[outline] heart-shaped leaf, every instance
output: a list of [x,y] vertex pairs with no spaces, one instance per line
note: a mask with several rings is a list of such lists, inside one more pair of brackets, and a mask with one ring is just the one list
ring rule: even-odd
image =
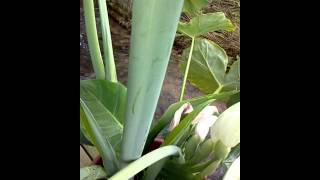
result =
[[[240,60],[236,61],[232,66],[228,73],[225,72],[227,71],[228,57],[226,53],[220,46],[213,42],[209,40],[205,39],[197,39],[196,38],[188,75],[188,80],[195,86],[205,93],[209,94],[214,92],[217,90],[229,91],[230,90],[240,90]],[[184,50],[181,61],[179,65],[180,71],[184,74],[190,50],[190,47]]]
[[190,37],[197,37],[205,34],[209,32],[224,30],[230,32],[235,30],[234,26],[229,19],[227,19],[224,13],[220,12],[215,12],[217,13],[212,13],[204,14],[197,16],[191,19],[190,22],[185,23],[183,22],[179,22],[178,31]]

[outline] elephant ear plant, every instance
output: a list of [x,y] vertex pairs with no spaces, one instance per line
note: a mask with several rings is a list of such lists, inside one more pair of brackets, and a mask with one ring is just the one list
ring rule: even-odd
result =
[[[154,114],[163,82],[184,2],[183,0],[134,0],[133,5],[131,43],[130,47],[128,88],[117,81],[116,71],[111,40],[106,4],[105,0],[98,0],[101,22],[103,55],[101,52],[96,27],[93,0],[83,0],[86,28],[93,67],[96,75],[96,80],[80,80],[80,142],[95,145],[103,161],[103,166],[94,165],[80,169],[80,179],[98,179],[105,178],[113,180],[121,180],[133,178],[149,180],[159,178],[168,178],[183,177],[167,171],[172,167],[178,170],[188,167],[192,168],[185,176],[194,179],[201,179],[217,166],[228,154],[230,150],[229,144],[224,144],[225,137],[220,128],[224,123],[218,123],[217,131],[210,140],[205,140],[209,129],[209,125],[199,140],[196,134],[200,131],[195,122],[212,102],[218,99],[227,98],[239,91],[233,90],[222,93],[213,93],[203,96],[178,102],[170,106],[160,119],[151,127]],[[172,119],[186,103],[194,108],[189,114],[181,115],[175,126],[172,126],[161,147],[150,152],[148,148],[158,134],[170,123]],[[205,164],[198,164],[205,156],[202,151],[212,154],[215,149],[215,157]],[[200,153],[191,155],[190,147],[194,148],[199,146]],[[215,129],[214,122],[204,120],[211,125]],[[235,139],[233,143],[239,140]]]

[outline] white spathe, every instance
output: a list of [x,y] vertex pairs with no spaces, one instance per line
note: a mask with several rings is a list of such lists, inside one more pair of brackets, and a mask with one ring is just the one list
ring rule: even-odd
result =
[[226,174],[223,179],[224,180],[240,180],[240,155],[232,164],[226,173]]
[[211,128],[211,137],[213,141],[217,141],[219,140],[225,145],[230,148],[235,146],[236,145],[240,142],[240,102],[238,102],[230,107],[219,116],[217,120]]

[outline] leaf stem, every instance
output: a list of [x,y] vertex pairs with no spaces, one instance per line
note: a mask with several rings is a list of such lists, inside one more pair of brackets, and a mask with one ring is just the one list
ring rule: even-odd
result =
[[94,5],[93,0],[84,0],[83,3],[84,11],[85,23],[87,35],[88,42],[93,68],[96,75],[96,79],[105,79],[105,71],[103,61],[101,54],[100,49],[97,32],[95,18]]
[[196,37],[192,37],[192,41],[190,50],[188,59],[187,64],[184,75],[183,83],[182,84],[180,96],[179,100],[180,102],[183,101],[183,98],[185,90],[186,82],[189,70],[191,60],[194,46],[195,38]]
[[134,161],[124,168],[117,173],[112,176],[109,180],[119,180],[128,179],[132,177],[147,167],[162,159],[170,156],[175,155],[181,156],[181,150],[179,147],[172,145],[168,145],[170,146],[165,146],[161,148],[155,150],[149,153]]
[[109,22],[108,13],[107,9],[106,0],[98,0],[100,16],[101,24],[102,35],[103,45],[104,58],[105,72],[105,79],[110,81],[113,82],[117,82],[117,76],[115,64],[114,59],[113,49],[112,45],[110,29]]
[[219,85],[219,87],[215,90],[213,94],[219,94],[223,88],[224,86],[223,85]]

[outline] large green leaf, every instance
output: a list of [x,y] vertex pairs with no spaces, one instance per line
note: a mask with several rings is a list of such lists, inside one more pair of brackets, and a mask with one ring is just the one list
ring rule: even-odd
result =
[[80,168],[80,180],[95,180],[103,178],[105,178],[107,175],[101,166],[94,165],[92,166],[91,166]]
[[[125,101],[126,91],[125,87],[120,84],[111,82],[104,80],[89,80],[85,81],[81,81],[80,86],[80,94],[81,100],[85,103],[93,117],[99,126],[104,137],[107,138],[118,154],[120,152],[120,148],[122,135],[123,131],[123,126],[118,119],[123,117]],[[86,131],[83,131],[83,134],[86,135]]]
[[213,0],[184,0],[183,10],[181,11],[191,13],[199,11],[199,10]]
[[220,12],[215,12],[217,13],[210,13],[197,16],[191,19],[190,22],[184,23],[185,22],[180,22],[178,27],[178,31],[190,37],[197,37],[205,34],[209,32],[224,30],[230,32],[235,30],[235,28],[229,19],[226,18],[224,13]]
[[[195,86],[205,93],[209,94],[222,89],[225,91],[240,89],[240,69],[239,71],[240,64],[240,60],[236,61],[232,66],[228,74],[227,72],[228,57],[226,53],[220,46],[213,42],[209,40],[205,39],[196,39],[192,57],[188,76],[188,80]],[[190,49],[188,48],[184,50],[181,61],[179,65],[179,68],[182,73],[184,73],[186,66]]]
[[119,83],[116,83],[105,80],[83,80],[81,81],[80,82],[80,98],[83,93],[87,92],[91,92],[102,104],[104,106],[108,109],[121,124],[123,124],[125,114],[125,110],[126,98],[127,91],[126,87]]
[[102,158],[104,165],[105,170],[109,176],[115,173],[119,170],[119,162],[115,153],[114,149],[107,138],[105,138],[102,128],[100,126],[94,116],[91,112],[86,103],[80,98],[80,101],[81,107],[85,113],[87,117],[88,118],[81,119],[80,123],[82,124],[89,136]]

